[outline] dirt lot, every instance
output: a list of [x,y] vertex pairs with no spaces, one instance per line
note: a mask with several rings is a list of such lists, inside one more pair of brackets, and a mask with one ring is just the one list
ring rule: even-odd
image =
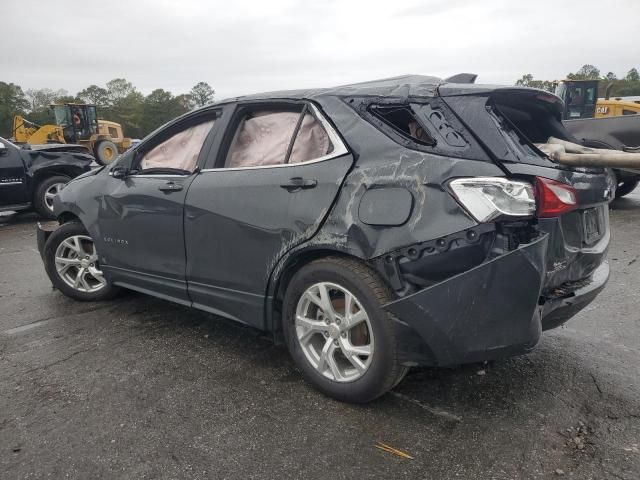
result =
[[[454,369],[415,369],[394,392],[367,406],[342,405],[319,394],[303,381],[285,352],[260,333],[199,312],[133,293],[110,303],[86,304],[72,302],[50,288],[35,247],[35,217],[25,215],[0,223],[0,476],[4,479],[43,478],[313,478],[510,479],[521,478],[640,479],[640,196],[640,191],[614,204],[611,216],[614,236],[609,257],[613,274],[607,289],[591,306],[563,328],[545,334],[537,350],[528,356]],[[414,460],[400,458],[373,447],[378,440],[407,452]]]

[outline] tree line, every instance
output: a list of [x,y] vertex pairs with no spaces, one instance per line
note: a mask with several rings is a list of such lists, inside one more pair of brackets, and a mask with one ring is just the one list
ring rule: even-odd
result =
[[[603,98],[606,89],[609,84],[613,84],[611,91],[611,96],[640,96],[640,75],[637,68],[631,68],[623,78],[618,78],[616,74],[611,71],[602,76],[600,69],[590,64],[585,64],[578,71],[567,74],[566,79],[571,80],[600,80],[598,95]],[[564,79],[550,80],[542,80],[534,79],[533,74],[526,74],[516,81],[516,85],[537,88],[553,92],[557,81]]]
[[[98,108],[99,118],[120,123],[126,135],[133,138],[141,138],[166,122],[192,109],[213,102],[215,91],[207,82],[199,82],[187,93],[176,95],[164,89],[157,89],[145,96],[130,82],[123,78],[116,78],[106,83],[104,87],[91,85],[71,96],[65,89],[55,90],[48,88],[23,90],[19,85],[0,81],[0,136],[7,138],[12,136],[13,115],[22,115],[30,121],[40,125],[55,123],[50,105],[75,102],[95,104]],[[601,80],[599,87],[599,96],[603,96],[608,84],[613,83],[611,94],[615,96],[631,96],[640,95],[640,74],[636,68],[631,68],[624,78],[619,78],[612,72],[602,75],[598,67],[588,64],[569,74],[565,78],[576,80]],[[556,81],[535,79],[532,74],[526,74],[516,81],[516,85],[538,88],[554,92]]]
[[72,96],[65,89],[55,90],[48,88],[23,90],[19,85],[0,81],[0,137],[11,138],[14,115],[22,115],[28,120],[39,125],[52,124],[56,122],[49,106],[53,104],[76,103],[96,104],[99,118],[120,123],[126,136],[133,138],[141,138],[170,120],[193,109],[213,102],[215,91],[207,82],[199,82],[187,93],[176,95],[164,89],[157,89],[145,96],[130,82],[122,78],[116,78],[106,83],[104,87],[92,84]]

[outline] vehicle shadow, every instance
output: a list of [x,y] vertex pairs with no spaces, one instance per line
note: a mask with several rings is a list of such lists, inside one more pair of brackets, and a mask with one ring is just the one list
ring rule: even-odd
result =
[[[607,402],[606,398],[618,398],[626,393],[609,390],[604,395],[599,384],[600,368],[592,359],[584,354],[584,348],[572,338],[551,332],[546,333],[537,349],[529,355],[504,359],[484,364],[476,364],[447,368],[412,368],[406,378],[390,393],[367,405],[345,405],[314,392],[290,359],[285,347],[274,343],[272,335],[216,316],[132,292],[112,303],[105,315],[122,317],[135,330],[146,336],[180,337],[187,351],[205,340],[203,348],[196,351],[204,369],[214,369],[220,356],[237,366],[241,364],[252,380],[244,388],[254,389],[264,382],[271,386],[273,395],[317,395],[317,400],[328,408],[383,412],[405,418],[407,409],[411,409],[416,419],[429,423],[441,420],[446,426],[474,418],[507,417],[517,411],[532,418],[555,409],[577,418],[586,414],[616,415],[616,401]],[[170,356],[178,352],[165,351]],[[175,344],[167,342],[168,349]]]
[[45,220],[36,213],[28,211],[30,212],[4,212],[4,214],[0,215],[0,226],[9,225],[19,225],[23,224],[30,223],[34,224],[35,229],[35,222]]
[[615,199],[611,202],[610,207],[613,210],[627,210],[640,209],[640,192],[636,193],[635,192],[630,195],[625,197]]

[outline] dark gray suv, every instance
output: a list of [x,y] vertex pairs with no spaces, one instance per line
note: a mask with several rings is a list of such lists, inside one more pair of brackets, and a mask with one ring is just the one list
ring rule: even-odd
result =
[[604,260],[609,241],[608,203],[616,191],[611,174],[601,169],[571,168],[552,163],[535,145],[551,136],[575,141],[561,124],[562,103],[556,96],[537,90],[450,83],[433,77],[408,76],[320,90],[288,91],[238,98],[193,111],[160,128],[112,164],[72,180],[53,202],[58,222],[39,226],[38,242],[50,280],[62,293],[79,300],[102,300],[114,296],[121,287],[140,291],[272,332],[276,340],[283,340],[306,378],[324,393],[344,401],[367,402],[390,390],[413,365],[446,366],[529,352],[537,343],[543,330],[559,326],[590,302],[605,285],[610,271]]

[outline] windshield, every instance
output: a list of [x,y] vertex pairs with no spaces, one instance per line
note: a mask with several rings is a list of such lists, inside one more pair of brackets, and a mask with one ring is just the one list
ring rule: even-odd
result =
[[71,123],[69,116],[69,109],[65,106],[61,105],[57,105],[53,107],[55,118],[56,124],[63,127],[70,125]]

